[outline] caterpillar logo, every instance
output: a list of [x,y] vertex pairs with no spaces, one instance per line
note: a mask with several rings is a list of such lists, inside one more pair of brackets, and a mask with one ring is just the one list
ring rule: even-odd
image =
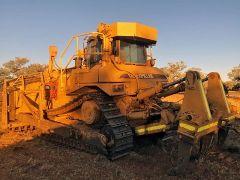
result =
[[[153,77],[154,79],[153,74],[139,74],[135,75],[137,78],[142,79],[153,79]],[[135,78],[133,74],[128,74],[129,78]]]
[[119,77],[122,78],[128,78],[132,79],[136,78],[143,79],[160,79],[164,81],[167,81],[167,79],[165,75],[159,74],[149,74],[146,73],[142,74],[134,74],[136,75],[132,74],[124,74]]

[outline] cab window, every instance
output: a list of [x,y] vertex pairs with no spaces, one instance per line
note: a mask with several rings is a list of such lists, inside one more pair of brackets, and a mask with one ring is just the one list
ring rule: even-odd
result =
[[119,52],[120,58],[121,60],[127,63],[134,64],[145,64],[146,62],[146,46],[142,44],[134,42],[120,41],[120,54]]

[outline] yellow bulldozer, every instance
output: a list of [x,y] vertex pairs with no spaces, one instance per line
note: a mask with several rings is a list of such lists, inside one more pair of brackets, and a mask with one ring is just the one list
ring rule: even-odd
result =
[[[49,61],[48,68],[45,72],[25,75],[12,80],[4,80],[1,92],[1,117],[0,126],[2,130],[17,131],[24,131],[30,129],[39,129],[46,135],[49,140],[68,146],[91,152],[104,153],[108,158],[113,160],[127,155],[133,146],[135,137],[153,134],[166,134],[170,131],[175,131],[179,139],[179,160],[180,164],[190,157],[196,144],[201,144],[199,150],[212,141],[213,137],[218,136],[218,143],[223,143],[226,138],[229,126],[237,119],[234,113],[230,110],[219,74],[214,72],[210,73],[206,78],[202,79],[197,71],[188,71],[185,77],[170,83],[163,71],[155,66],[155,60],[152,54],[152,46],[156,45],[158,35],[156,28],[133,22],[118,22],[110,24],[99,23],[96,32],[88,32],[72,36],[57,60],[57,46],[49,46]],[[181,92],[185,94],[182,103],[164,102],[162,98]],[[203,88],[203,83],[207,83],[207,89]]]

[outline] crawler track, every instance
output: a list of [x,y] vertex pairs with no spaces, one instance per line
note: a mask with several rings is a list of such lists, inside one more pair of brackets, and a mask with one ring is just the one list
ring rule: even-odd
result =
[[[107,146],[103,150],[103,147],[99,146],[99,143],[93,144],[95,143],[81,142],[81,139],[74,138],[79,136],[76,134],[71,137],[63,137],[60,135],[52,134],[46,138],[52,142],[57,143],[61,145],[85,151],[92,153],[96,153],[99,152],[106,155],[109,159],[114,160],[122,157],[127,155],[131,149],[133,145],[133,135],[131,127],[129,126],[125,116],[121,114],[121,112],[112,98],[101,92],[95,92],[87,95],[82,95],[77,97],[70,102],[58,108],[51,110],[47,111],[47,115],[48,117],[69,112],[75,109],[80,107],[84,101],[90,100],[94,100],[98,105],[102,113],[101,119],[97,125],[90,126],[108,138]],[[71,135],[77,132],[74,130],[74,126],[68,127]]]
[[110,141],[108,147],[107,145],[108,157],[112,160],[117,159],[128,154],[133,145],[133,134],[130,126],[129,126],[125,116],[121,114],[121,113],[115,102],[114,103],[113,98],[108,96],[101,92],[95,92],[97,93],[92,93],[90,96],[96,101],[100,108],[102,113],[102,118],[105,122],[104,126],[102,128],[101,132],[107,136]]

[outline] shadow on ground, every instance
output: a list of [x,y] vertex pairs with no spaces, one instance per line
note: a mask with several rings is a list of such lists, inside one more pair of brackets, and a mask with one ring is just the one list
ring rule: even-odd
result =
[[[26,134],[17,133],[19,134],[8,133],[2,134],[0,138],[0,175],[1,179],[180,179],[200,179],[198,178],[221,179],[226,178],[235,179],[239,178],[240,164],[240,153],[232,153],[225,151],[214,150],[209,154],[207,158],[197,163],[192,163],[192,172],[180,177],[172,177],[167,175],[167,171],[172,167],[171,159],[171,147],[165,152],[160,144],[160,143],[146,141],[146,139],[141,143],[136,146],[129,156],[115,161],[110,161],[105,157],[101,155],[93,155],[73,149],[69,149],[65,147],[59,147],[44,140],[41,136],[39,137],[37,132],[30,132]],[[176,148],[174,145],[172,148]]]

